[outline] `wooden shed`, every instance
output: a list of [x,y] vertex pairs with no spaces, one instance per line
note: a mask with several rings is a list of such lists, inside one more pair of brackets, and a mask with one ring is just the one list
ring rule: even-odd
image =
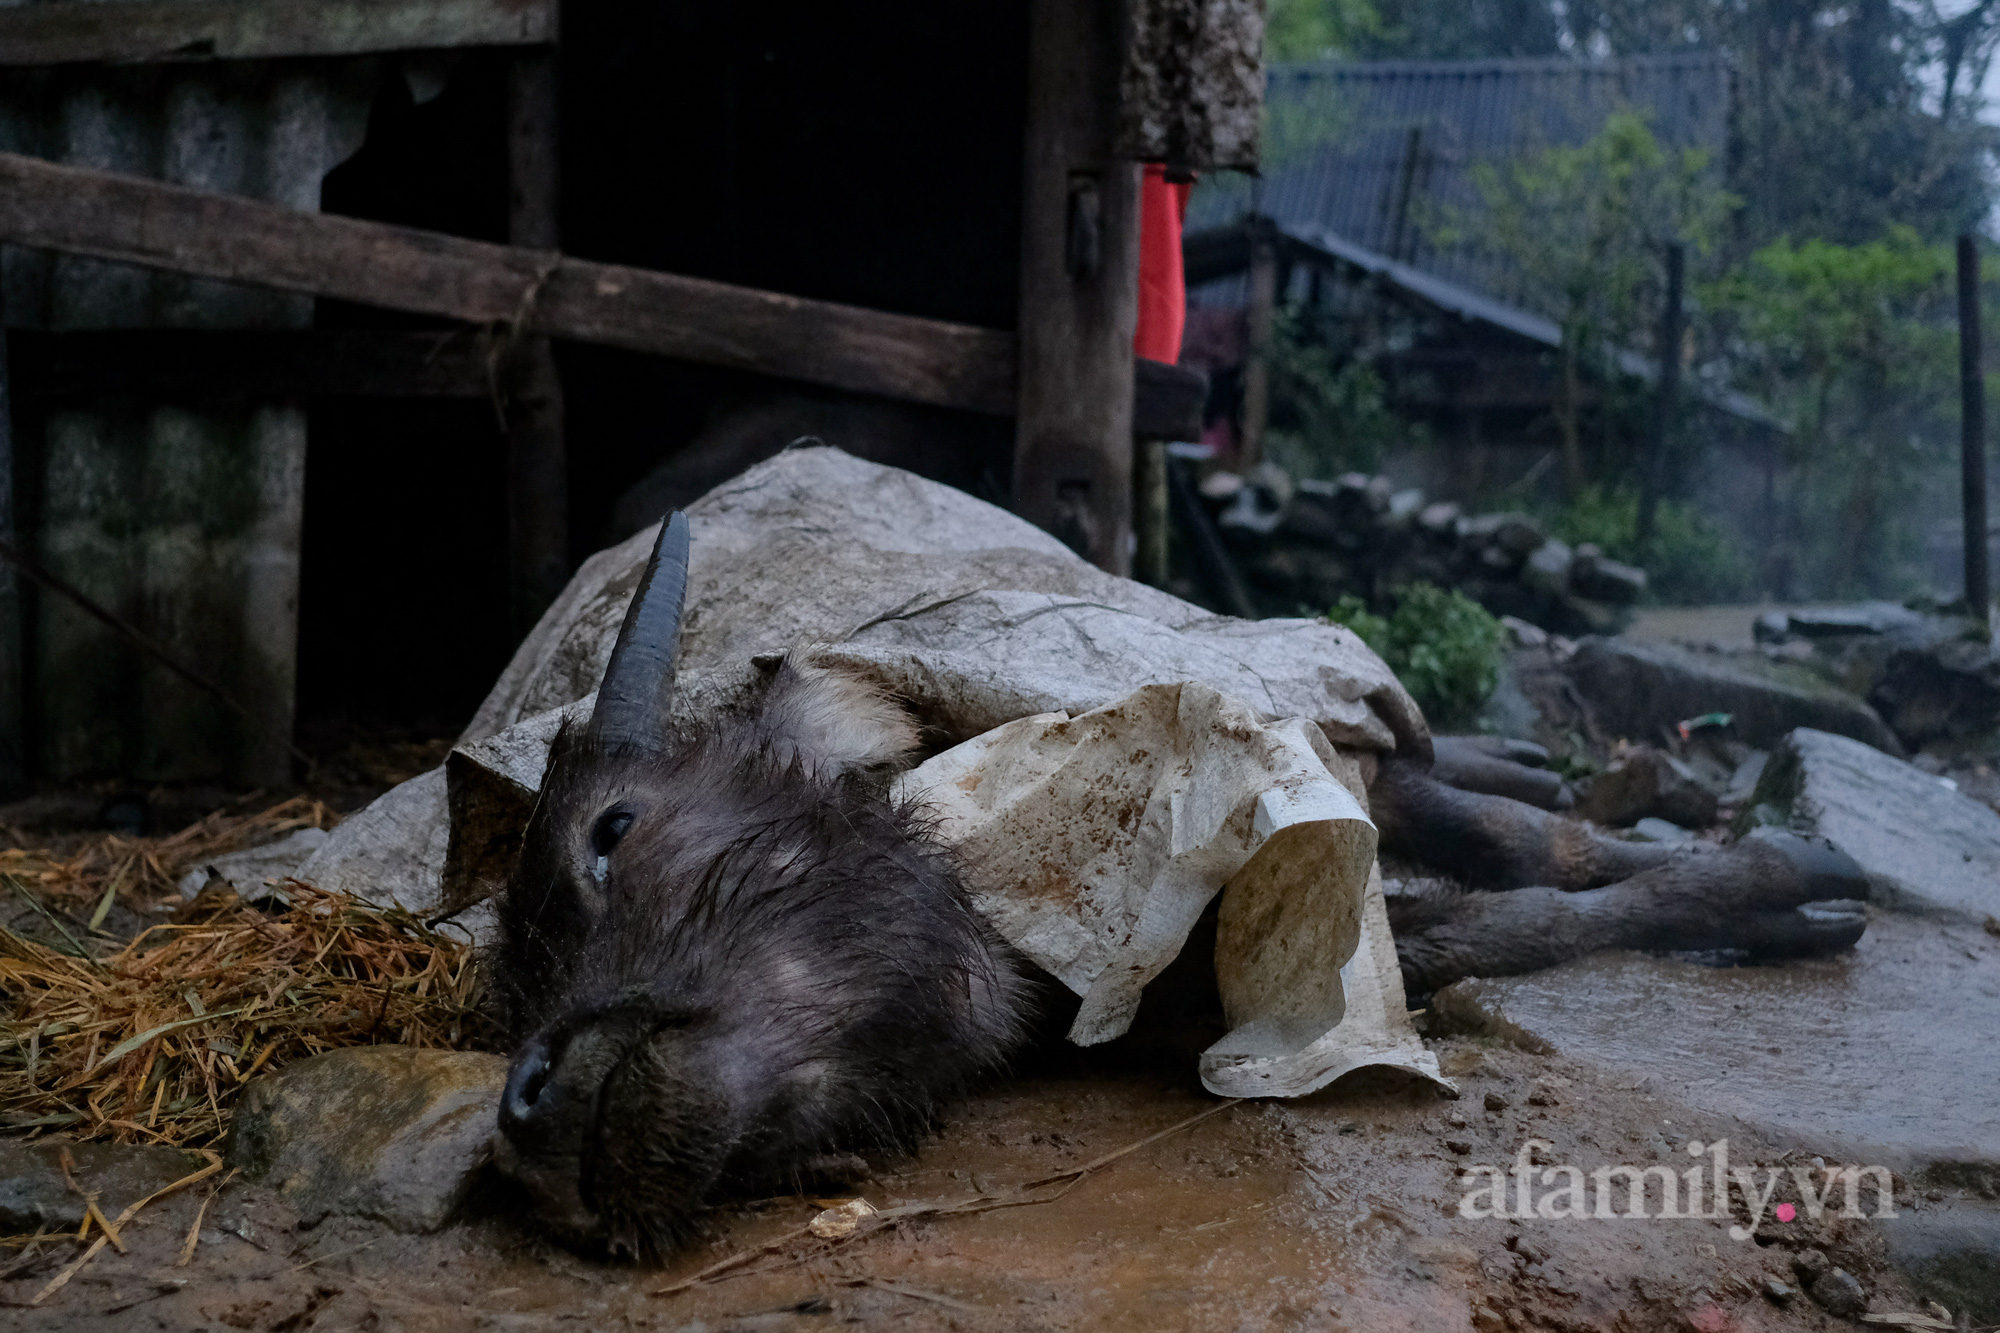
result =
[[0,395],[0,787],[45,780],[285,782],[299,713],[452,727],[580,557],[603,541],[619,495],[696,436],[720,405],[784,391],[824,402],[889,404],[914,422],[893,460],[1008,502],[1112,570],[1130,567],[1134,436],[1184,436],[1199,419],[1200,381],[1132,357],[1140,161],[1191,171],[1254,166],[1262,82],[1257,0],[1014,0],[968,8],[909,3],[633,6],[558,0],[55,0],[0,8],[0,291],[7,342]]

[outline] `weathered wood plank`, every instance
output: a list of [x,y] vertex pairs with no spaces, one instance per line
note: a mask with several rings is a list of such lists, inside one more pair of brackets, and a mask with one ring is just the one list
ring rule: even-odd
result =
[[[24,403],[119,393],[198,401],[234,397],[289,398],[489,398],[494,390],[491,334],[469,329],[441,332],[374,330],[233,330],[141,328],[104,330],[6,329],[14,400]],[[1137,358],[1133,410],[1134,434],[1141,439],[1179,440],[1199,438],[1207,381],[1197,372]]]
[[203,277],[294,291],[479,323],[512,324],[522,333],[591,342],[893,398],[1004,416],[1015,408],[1015,338],[1009,333],[805,299],[694,278],[585,261],[362,220],[298,212],[235,196],[210,194],[154,181],[0,153],[0,242],[48,249]]
[[1023,145],[1022,242],[1020,273],[1020,385],[1013,487],[1016,511],[1111,573],[1126,574],[1131,566],[1134,360],[1132,351],[1137,312],[1139,166],[1114,154],[1123,13],[1118,0],[1031,0],[1027,121]]
[[556,0],[107,0],[103,2],[0,7],[0,66],[43,66],[76,63],[132,63],[354,55],[384,51],[551,44],[558,39]]

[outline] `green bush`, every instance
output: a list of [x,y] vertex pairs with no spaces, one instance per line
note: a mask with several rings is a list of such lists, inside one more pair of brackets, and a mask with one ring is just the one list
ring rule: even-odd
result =
[[1664,603],[1689,605],[1733,601],[1749,597],[1755,588],[1754,564],[1733,536],[1690,503],[1663,499],[1657,507],[1652,541],[1642,549],[1637,536],[1639,500],[1635,492],[1598,485],[1585,488],[1573,501],[1550,517],[1553,534],[1569,544],[1596,543],[1609,557],[1643,567],[1648,572],[1650,599]]
[[1435,725],[1468,725],[1497,685],[1503,649],[1503,631],[1497,620],[1475,601],[1460,592],[1418,582],[1396,592],[1394,611],[1386,618],[1371,611],[1361,599],[1348,595],[1329,614],[1329,620],[1348,626],[1389,665]]

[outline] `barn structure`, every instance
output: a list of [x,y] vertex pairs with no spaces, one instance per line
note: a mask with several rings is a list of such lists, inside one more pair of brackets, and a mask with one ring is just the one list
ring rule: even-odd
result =
[[[1549,456],[1560,384],[1555,355],[1563,335],[1545,294],[1475,225],[1481,203],[1474,172],[1482,164],[1501,166],[1546,147],[1578,145],[1599,131],[1613,111],[1636,110],[1668,150],[1699,149],[1719,178],[1730,154],[1732,76],[1726,58],[1709,52],[1616,59],[1330,62],[1272,67],[1267,79],[1271,128],[1262,178],[1218,177],[1195,192],[1187,220],[1187,273],[1205,364],[1217,371],[1214,411],[1235,413],[1249,452],[1255,454],[1263,407],[1243,371],[1256,339],[1245,323],[1267,320],[1273,303],[1310,307],[1341,332],[1341,353],[1374,367],[1397,414],[1425,425],[1437,446],[1409,478],[1443,494],[1474,494],[1519,478]],[[1763,461],[1783,424],[1754,402],[1722,388],[1693,384],[1688,398],[1700,436]],[[1636,387],[1656,384],[1660,368],[1651,345],[1625,349],[1617,370]],[[1606,385],[1593,382],[1582,391],[1586,411],[1598,401]]]
[[1012,504],[1110,570],[1130,567],[1134,438],[1188,435],[1204,390],[1200,378],[1133,357],[1140,162],[1181,172],[1255,166],[1261,94],[1261,5],[1252,0],[1012,0],[965,8],[912,3],[626,6],[595,0],[385,0],[32,0],[0,4],[0,281],[6,339],[0,395],[0,788],[39,779],[279,784],[295,770],[299,719],[462,717],[572,567],[612,531],[621,496],[743,405],[783,397],[795,410],[737,449],[749,463],[797,414],[904,427],[857,432],[854,447]]

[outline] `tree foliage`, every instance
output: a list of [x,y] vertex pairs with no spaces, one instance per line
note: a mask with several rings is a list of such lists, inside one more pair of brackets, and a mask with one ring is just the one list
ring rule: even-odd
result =
[[1775,562],[1766,574],[1777,590],[1841,595],[1889,589],[1897,562],[1914,554],[1913,503],[1927,475],[1951,457],[1956,351],[1950,248],[1925,242],[1910,227],[1894,226],[1880,239],[1857,245],[1781,239],[1757,251],[1747,263],[1711,286],[1706,302],[1730,323],[1732,370],[1790,416],[1795,428],[1787,449],[1793,501],[1772,516]]
[[[1585,383],[1617,386],[1625,377],[1616,363],[1619,350],[1645,345],[1644,331],[1656,323],[1661,297],[1663,246],[1685,244],[1699,255],[1711,252],[1736,204],[1704,149],[1663,147],[1638,111],[1613,112],[1599,132],[1581,145],[1552,147],[1505,163],[1476,163],[1471,176],[1485,207],[1454,221],[1508,256],[1525,284],[1524,301],[1549,313],[1561,324],[1560,387],[1556,411],[1569,490],[1579,494],[1590,478],[1583,439]],[[1619,417],[1615,407],[1598,415],[1608,430]]]

